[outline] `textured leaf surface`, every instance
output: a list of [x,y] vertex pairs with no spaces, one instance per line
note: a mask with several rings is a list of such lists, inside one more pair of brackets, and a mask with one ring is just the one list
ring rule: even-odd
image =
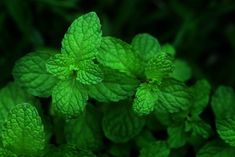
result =
[[144,120],[136,116],[128,106],[127,105],[129,104],[122,104],[124,102],[119,102],[120,104],[115,104],[113,105],[117,105],[113,107],[113,106],[109,108],[104,115],[102,123],[102,125],[104,132],[105,136],[112,141],[116,143],[123,143],[128,141],[138,134],[140,132],[144,125]]
[[187,131],[191,131],[193,136],[197,136],[198,135],[204,138],[208,138],[209,137],[211,133],[211,129],[210,125],[205,122],[201,119],[197,119],[199,120],[190,121],[186,123],[185,130]]
[[170,149],[168,147],[166,143],[159,141],[155,141],[157,142],[153,142],[148,145],[141,150],[140,155],[139,157],[168,157],[170,153]]
[[158,92],[155,88],[155,87],[150,84],[142,84],[137,90],[135,100],[134,98],[133,108],[134,112],[135,112],[139,115],[147,115],[153,111],[158,98]]
[[52,89],[55,85],[57,83],[57,79],[47,72],[46,67],[46,63],[49,58],[54,54],[42,51],[31,53],[30,53],[25,56],[16,62],[16,63],[13,70],[13,74],[14,78],[18,84],[24,88],[31,94],[35,96],[47,97],[51,95]]
[[219,135],[224,141],[232,146],[235,146],[235,118],[234,116],[232,117],[226,117],[226,118],[222,120],[222,119],[216,121],[216,125],[217,131]]
[[191,96],[189,92],[188,93],[188,88],[181,82],[172,79],[168,79],[163,82],[160,87],[159,97],[159,101],[156,106],[156,110],[160,110],[172,113],[175,112],[177,112],[181,110],[186,110],[189,108],[190,104]]
[[71,75],[72,77],[72,73],[73,67],[75,70],[75,65],[74,67],[75,62],[74,59],[65,54],[55,54],[54,56],[50,57],[51,58],[47,61],[46,68],[47,66],[47,71],[50,73],[54,76],[58,77],[60,79],[65,79],[70,77]]
[[68,30],[63,39],[62,44],[62,53],[64,53],[74,57],[77,60],[85,60],[94,58],[97,52],[97,48],[100,46],[101,40],[101,34],[102,36],[101,29],[100,21],[99,19],[95,12],[91,12],[77,18],[71,25]]
[[88,100],[88,96],[87,94],[80,84],[75,80],[65,80],[58,83],[53,90],[52,95],[52,103],[54,111],[59,115],[66,117],[71,117],[78,116],[83,112],[86,105],[86,101]]
[[6,121],[3,127],[2,136],[2,142],[4,147],[19,155],[28,155],[39,156],[43,150],[45,146],[45,137],[44,128],[40,117],[35,107],[29,104],[25,103],[17,105],[10,111],[10,112]]
[[192,74],[191,69],[187,62],[186,62],[182,60],[177,59],[176,61],[175,59],[174,65],[174,69],[170,76],[180,81],[184,81],[182,82],[189,80]]
[[101,82],[103,78],[103,73],[99,66],[92,61],[91,60],[88,60],[80,62],[78,66],[77,77],[76,79],[82,83],[83,84],[96,84]]
[[134,37],[132,41],[131,45],[136,53],[138,53],[142,60],[145,62],[149,61],[149,60],[161,51],[161,48],[159,43],[158,40],[149,34],[145,33],[141,34],[139,34]]
[[227,116],[234,115],[235,111],[235,95],[233,89],[229,87],[221,86],[219,86],[212,98],[212,108],[214,113],[216,117],[216,118],[220,119],[225,117]]
[[208,81],[204,80],[200,80],[196,82],[196,84],[191,87],[193,102],[192,109],[191,107],[192,113],[192,115],[199,116],[197,115],[201,114],[208,104],[209,102],[210,97],[210,93],[211,87]]
[[162,52],[163,53],[160,53],[156,56],[151,59],[150,59],[145,68],[145,74],[147,78],[153,80],[160,81],[165,77],[169,75],[173,70],[173,61],[172,57],[167,54]]
[[178,148],[182,146],[186,143],[186,134],[184,130],[184,126],[171,126],[173,127],[169,127],[167,128],[168,136],[168,141],[167,139],[168,144],[170,147],[171,148]]
[[104,37],[102,41],[100,50],[97,57],[99,62],[103,64],[105,66],[118,70],[127,74],[136,75],[140,74],[142,68],[141,66],[141,62],[138,56],[133,51],[133,50],[130,45],[118,39],[111,37]]
[[69,120],[66,124],[65,127],[65,133],[67,141],[68,144],[74,145],[81,149],[90,150],[97,150],[101,147],[102,143],[102,137],[100,123],[100,119],[98,113],[97,115],[97,110],[96,110],[90,106],[86,106],[88,107],[85,113],[76,119]]
[[136,79],[118,71],[106,68],[103,68],[104,76],[105,76],[103,81],[101,83],[86,87],[88,88],[89,96],[90,96],[95,99],[102,102],[107,102],[112,101],[116,102],[120,100],[122,100],[134,94],[135,90],[138,86],[139,82]]
[[198,157],[230,157],[234,156],[235,150],[235,149],[231,147],[227,147],[229,146],[223,144],[219,141],[213,141],[209,143],[204,146],[198,151],[197,156]]
[[28,103],[32,104],[36,101],[33,96],[29,95],[28,93],[18,86],[18,84],[14,83],[10,83],[5,86],[5,87],[0,90],[0,127],[2,123],[6,119],[8,114],[10,110],[16,106],[18,104],[27,102]]
[[17,155],[6,149],[0,147],[0,156],[3,157],[17,157]]

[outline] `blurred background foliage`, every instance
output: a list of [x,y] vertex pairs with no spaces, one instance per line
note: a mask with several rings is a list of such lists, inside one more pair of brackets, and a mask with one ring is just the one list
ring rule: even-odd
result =
[[62,38],[68,27],[77,16],[90,11],[95,11],[101,19],[104,35],[111,35],[123,39],[129,43],[135,34],[147,32],[158,38],[161,43],[170,43],[174,45],[177,52],[177,56],[186,60],[192,68],[194,74],[193,78],[198,79],[203,77],[209,79],[214,86],[221,84],[228,85],[235,87],[235,0],[0,0],[0,88],[12,79],[11,72],[15,61],[27,53],[44,47],[60,49]]

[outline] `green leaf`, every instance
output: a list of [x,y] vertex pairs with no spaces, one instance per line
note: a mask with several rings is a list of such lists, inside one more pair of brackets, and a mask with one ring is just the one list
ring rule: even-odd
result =
[[18,104],[26,102],[32,104],[36,102],[36,99],[32,96],[28,94],[28,93],[18,86],[18,84],[14,83],[8,83],[5,87],[0,90],[0,127],[3,122],[4,122],[7,117],[7,116],[11,109],[15,107]]
[[102,33],[101,30],[100,20],[99,19],[95,12],[91,12],[81,16],[74,21],[69,28],[63,39],[62,44],[62,53],[72,56],[78,60],[84,60],[93,59],[95,56],[97,52],[97,48],[100,46]]
[[187,136],[186,135],[185,131],[184,130],[184,126],[182,125],[180,126],[171,126],[167,128],[168,135],[168,139],[167,142],[170,148],[178,148],[183,146],[184,144],[185,146]]
[[206,139],[210,136],[211,132],[211,128],[210,125],[203,121],[203,120],[199,118],[194,120],[188,121],[186,122],[185,126],[185,130],[186,132],[191,131],[192,135],[192,136],[196,136],[198,135]]
[[78,66],[77,77],[76,79],[82,83],[83,84],[96,84],[101,82],[103,78],[103,73],[99,66],[92,61],[90,60],[84,60],[86,61],[81,61]]
[[118,102],[116,101],[122,100],[130,96],[134,95],[134,93],[139,84],[138,80],[132,77],[127,75],[124,73],[118,72],[117,70],[113,70],[108,68],[102,68],[104,75],[105,76],[103,81],[101,83],[87,87],[88,89],[89,96],[101,102],[111,102],[109,101]]
[[212,98],[212,108],[215,115],[217,119],[221,119],[227,116],[234,115],[235,111],[235,106],[234,108],[235,100],[235,94],[232,88],[223,86],[219,86]]
[[170,150],[165,142],[157,141],[155,142],[149,143],[149,145],[145,146],[147,147],[142,148],[140,152],[140,156],[138,157],[168,157],[170,153]]
[[169,76],[169,75],[173,70],[173,61],[172,57],[167,54],[162,52],[163,53],[160,53],[156,56],[150,59],[145,68],[145,74],[147,78],[148,79],[160,82],[163,78]]
[[156,110],[160,110],[165,111],[171,113],[178,112],[182,110],[186,110],[189,108],[191,101],[191,96],[187,87],[185,84],[176,80],[170,79],[166,79],[161,85],[159,88],[160,89],[159,96],[159,101],[156,105]]
[[2,142],[4,147],[19,155],[25,155],[40,156],[42,152],[44,149],[46,143],[45,138],[45,134],[43,125],[40,117],[35,107],[29,104],[25,103],[17,105],[10,111],[10,112],[3,126],[2,135]]
[[171,55],[174,56],[175,56],[176,52],[175,48],[170,44],[164,44],[161,49],[161,51]]
[[133,106],[132,107],[134,111],[135,112],[139,115],[141,116],[143,115],[147,115],[154,111],[155,105],[157,101],[158,97],[158,90],[153,85],[144,83],[145,84],[141,84],[139,88],[137,89],[136,96],[134,100]]
[[197,116],[201,114],[204,110],[208,104],[209,102],[210,97],[210,93],[211,87],[208,81],[204,80],[198,80],[195,85],[192,86],[190,90],[192,91],[192,100],[193,104],[191,108],[192,112],[191,110],[193,116]]
[[190,67],[187,62],[186,62],[182,60],[177,59],[176,61],[175,59],[174,65],[174,69],[170,76],[177,80],[184,82],[190,79],[192,74],[191,68]]
[[81,85],[75,80],[63,80],[65,81],[60,81],[55,87],[53,90],[52,95],[52,106],[56,114],[60,115],[61,116],[70,118],[71,117],[76,117],[80,115],[84,110],[88,99],[88,95],[87,94]]
[[90,150],[95,150],[93,151],[100,149],[100,148],[102,144],[102,131],[101,131],[99,114],[97,114],[97,109],[96,111],[94,107],[93,109],[91,105],[89,105],[85,113],[76,119],[69,120],[66,124],[65,127],[65,133],[68,145],[69,144],[74,145],[81,149]]
[[35,96],[46,97],[50,96],[53,88],[57,82],[57,79],[47,72],[46,68],[46,64],[47,60],[54,54],[44,51],[40,51],[36,52],[30,53],[25,56],[16,62],[16,63],[13,70],[13,74],[14,78],[18,84],[24,88],[31,94]]
[[0,147],[0,156],[3,157],[17,157],[17,155],[6,149]]
[[159,43],[158,40],[149,34],[145,33],[141,34],[139,34],[134,37],[132,41],[131,45],[136,53],[138,53],[141,58],[144,62],[147,62],[153,57],[161,51],[161,48]]
[[133,50],[130,45],[118,39],[111,37],[104,37],[102,41],[100,50],[97,56],[98,61],[104,65],[113,69],[118,70],[121,72],[123,72],[129,75],[137,75],[141,73],[142,71],[141,72],[142,67],[141,66],[141,62],[137,54],[134,53]]
[[75,69],[76,69],[74,65],[75,63],[74,59],[65,54],[56,54],[49,58],[48,62],[47,60],[46,68],[47,66],[47,71],[53,75],[54,76],[58,77],[60,79],[66,79],[72,76],[72,70]]
[[233,147],[229,147],[226,145],[225,145],[219,141],[215,141],[217,140],[213,141],[207,144],[200,149],[197,154],[197,157],[230,157],[234,156],[235,152],[235,149]]
[[102,125],[105,136],[112,141],[116,143],[123,143],[128,141],[134,137],[138,134],[139,134],[142,129],[144,125],[144,119],[142,119],[138,117],[134,114],[129,106],[124,102],[119,102],[119,104],[113,104],[113,106],[108,109],[105,113],[102,121]]
[[216,125],[217,131],[219,135],[224,141],[232,146],[235,146],[235,116],[231,117],[227,117],[223,119],[220,119],[216,120]]

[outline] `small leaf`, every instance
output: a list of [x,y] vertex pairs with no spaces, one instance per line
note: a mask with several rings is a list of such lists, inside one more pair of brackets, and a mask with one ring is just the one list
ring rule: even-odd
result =
[[182,60],[177,59],[176,61],[175,59],[174,65],[174,69],[170,76],[177,80],[184,82],[190,79],[192,74],[191,69],[187,62],[186,62]]
[[133,50],[130,45],[118,39],[111,37],[104,37],[102,41],[100,50],[97,57],[98,61],[105,66],[125,73],[129,75],[135,75],[135,76],[141,73],[142,71],[141,72],[142,67],[141,66],[141,62],[138,56],[133,51]]
[[87,94],[80,84],[75,80],[63,80],[65,81],[61,81],[57,84],[53,90],[52,95],[52,106],[54,110],[58,115],[70,118],[79,116],[84,110],[86,105],[86,101],[88,100],[88,96]]
[[83,60],[93,59],[97,53],[97,49],[100,45],[101,41],[101,34],[102,36],[100,21],[98,17],[95,12],[91,12],[77,18],[71,25],[68,30],[63,39],[62,44],[62,53],[66,54],[75,58],[80,61]]
[[147,62],[157,54],[161,51],[161,48],[159,43],[158,40],[149,34],[145,33],[141,34],[139,34],[134,37],[132,41],[131,45],[136,53],[138,53],[141,58],[144,62]]
[[182,110],[186,110],[189,108],[190,104],[191,96],[186,85],[181,82],[172,79],[168,79],[163,82],[162,83],[159,89],[160,89],[159,96],[159,101],[156,106],[156,110],[160,110],[165,111],[171,113],[178,112]]
[[223,86],[219,86],[212,98],[212,108],[215,115],[217,119],[222,119],[227,116],[234,115],[235,111],[235,105],[234,107],[235,101],[235,94],[232,88]]
[[155,142],[149,143],[148,145],[141,149],[140,154],[140,156],[138,157],[168,157],[170,153],[170,150],[165,142],[157,141]]
[[58,77],[60,79],[66,79],[72,76],[72,69],[75,62],[74,59],[65,54],[56,54],[50,58],[47,62],[46,67],[47,67],[47,71],[53,75],[54,76]]
[[171,56],[175,56],[176,52],[175,48],[170,44],[164,44],[161,49],[161,51],[171,55]]
[[150,59],[145,68],[145,74],[147,78],[148,79],[160,82],[163,78],[169,76],[169,75],[173,70],[173,61],[172,57],[167,54],[162,52],[163,53],[160,53],[156,56],[151,59]]
[[116,143],[124,143],[128,141],[137,135],[142,129],[144,125],[144,119],[142,119],[138,117],[132,112],[131,108],[127,106],[129,104],[122,104],[124,102],[119,102],[120,104],[113,104],[117,106],[114,106],[110,107],[105,113],[103,118],[102,125],[104,132],[105,136],[112,141]]
[[235,116],[231,116],[233,117],[227,117],[223,119],[216,120],[216,125],[217,131],[219,135],[224,141],[232,146],[235,146]]
[[155,90],[151,84],[141,84],[139,88],[137,89],[136,96],[134,100],[133,107],[134,112],[135,112],[139,115],[147,115],[151,113],[154,109],[158,98],[158,93],[156,88]]
[[132,77],[127,75],[124,73],[118,72],[117,70],[113,70],[108,68],[102,68],[102,69],[104,73],[104,79],[101,83],[86,87],[88,88],[88,90],[89,96],[101,102],[109,102],[111,101],[116,102],[120,100],[122,100],[130,96],[134,95],[134,93],[139,84],[138,80]]
[[38,51],[40,52],[36,52],[30,53],[25,56],[16,62],[16,63],[13,70],[13,74],[14,78],[18,84],[24,88],[31,94],[35,96],[46,97],[50,96],[53,88],[57,82],[57,79],[47,72],[46,67],[46,63],[49,58],[53,55],[53,53],[49,53],[45,51]]
[[17,105],[10,111],[10,112],[6,121],[4,125],[3,124],[2,138],[2,142],[4,147],[19,155],[25,155],[40,156],[45,147],[45,137],[44,128],[40,117],[35,107],[29,104],[25,103]]
[[192,95],[192,99],[193,104],[191,110],[193,116],[197,116],[201,114],[208,104],[209,103],[210,93],[211,87],[208,81],[204,80],[200,80],[196,82],[196,84],[191,87]]
[[28,93],[18,86],[18,84],[14,83],[10,83],[5,86],[5,87],[0,90],[0,127],[3,122],[4,122],[7,117],[7,116],[11,109],[15,107],[18,104],[24,103],[26,102],[32,104],[36,102],[36,99],[32,96],[28,94]]
[[92,61],[91,60],[87,60],[85,61],[81,61],[78,66],[77,77],[76,79],[79,81],[83,84],[96,84],[101,82],[103,78],[103,73],[99,66]]
[[171,148],[178,148],[183,146],[184,144],[185,146],[187,136],[186,135],[185,131],[184,130],[184,126],[180,125],[182,126],[172,126],[167,128],[168,136],[168,141],[167,139],[168,144],[170,147]]

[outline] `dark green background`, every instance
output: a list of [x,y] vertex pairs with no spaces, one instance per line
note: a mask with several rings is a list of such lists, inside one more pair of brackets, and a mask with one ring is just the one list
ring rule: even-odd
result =
[[135,34],[140,33],[147,32],[157,37],[161,44],[168,42],[174,45],[177,51],[177,56],[188,61],[192,68],[194,74],[193,78],[197,79],[203,77],[209,79],[214,86],[221,84],[235,86],[235,0],[229,0],[167,0],[92,0],[12,0],[0,0],[0,87],[4,86],[8,81],[12,80],[11,71],[15,61],[27,53],[37,49],[46,47],[59,49],[62,38],[68,27],[77,16],[90,11],[96,11],[101,19],[104,35],[111,35],[122,39],[129,42]]

